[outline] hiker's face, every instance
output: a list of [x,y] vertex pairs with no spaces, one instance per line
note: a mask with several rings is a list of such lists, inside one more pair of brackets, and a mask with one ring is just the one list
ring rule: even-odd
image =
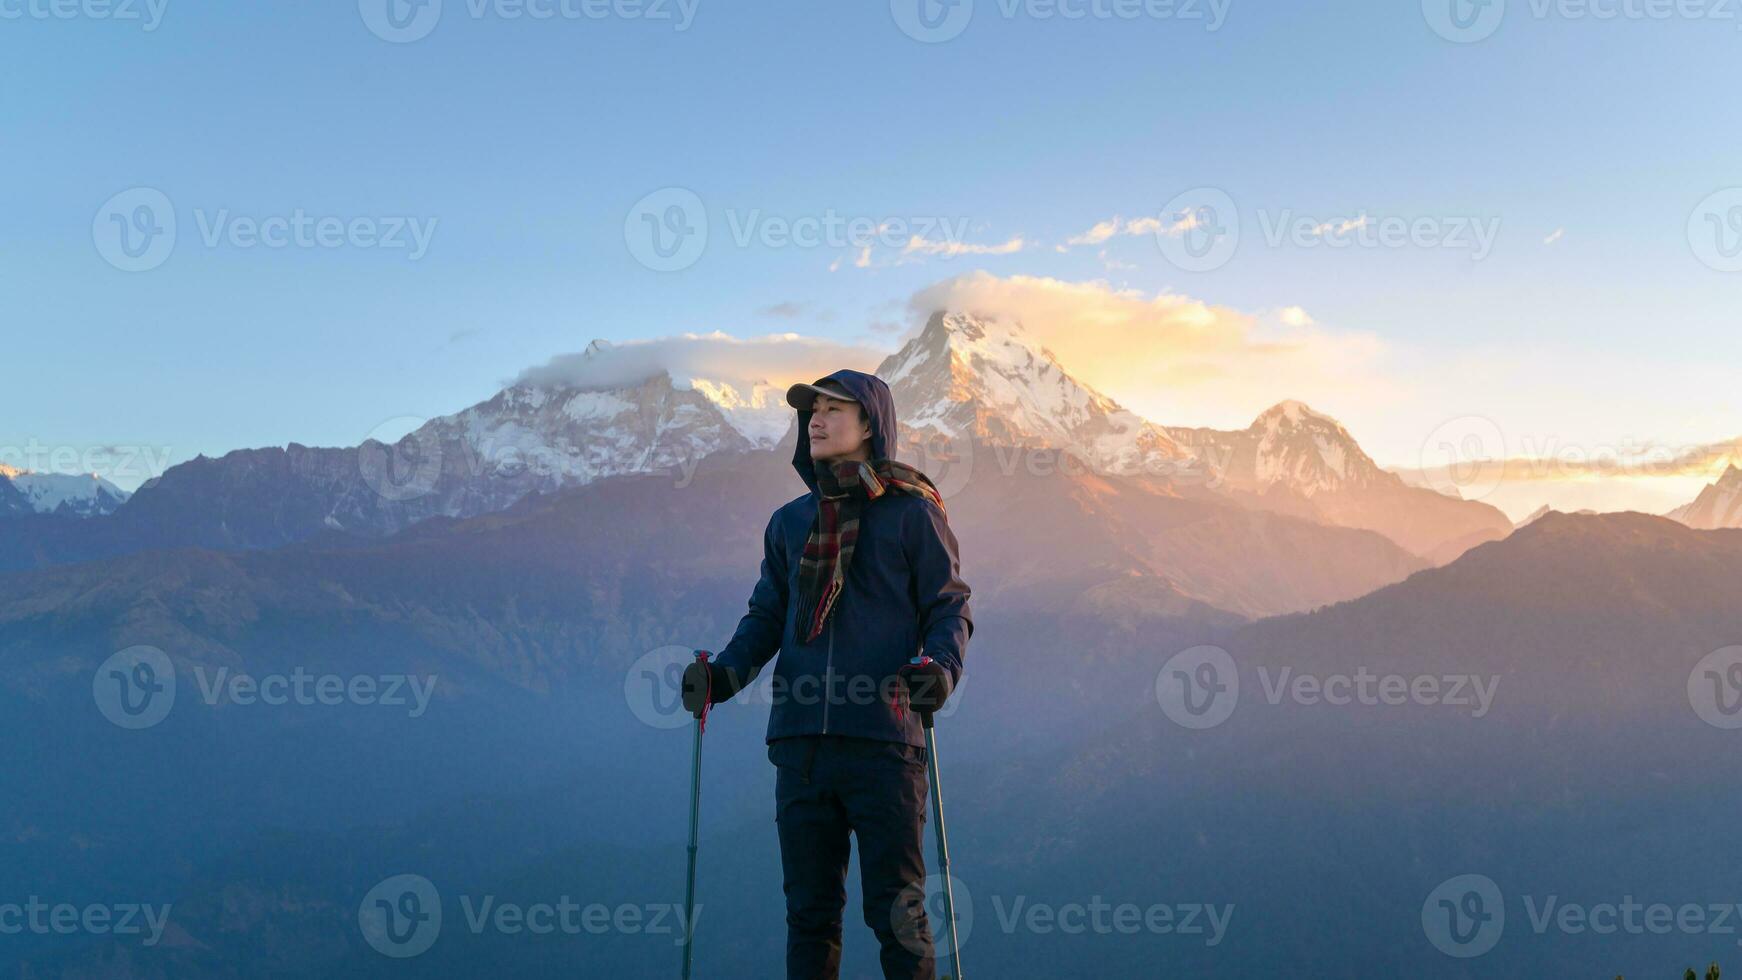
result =
[[862,447],[869,451],[870,430],[869,423],[860,420],[860,408],[856,402],[819,395],[815,399],[809,430],[812,458],[817,460],[845,458],[851,457]]

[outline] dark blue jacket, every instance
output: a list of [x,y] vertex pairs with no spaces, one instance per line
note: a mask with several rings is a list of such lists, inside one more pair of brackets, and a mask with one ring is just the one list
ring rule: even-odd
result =
[[[818,495],[809,442],[810,411],[798,411],[797,445],[791,462],[810,491],[775,510],[766,528],[760,579],[731,641],[715,658],[747,683],[778,651],[767,740],[807,734],[839,734],[924,746],[923,733],[914,711],[899,711],[888,700],[899,668],[919,653],[930,656],[948,670],[952,683],[959,682],[966,645],[971,635],[970,590],[959,574],[958,545],[941,509],[922,497],[890,491],[862,509],[855,549],[843,592],[817,640],[804,643],[797,622],[799,558],[818,511]],[[828,376],[844,385],[869,414],[872,458],[886,458],[897,444],[898,424],[891,391],[880,377],[844,369]]]

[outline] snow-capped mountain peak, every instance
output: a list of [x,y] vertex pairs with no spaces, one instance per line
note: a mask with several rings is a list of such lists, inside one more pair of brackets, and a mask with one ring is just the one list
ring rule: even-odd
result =
[[773,447],[795,420],[794,410],[785,402],[785,386],[774,386],[765,379],[759,379],[746,385],[692,376],[688,380],[691,388],[710,400],[737,431],[753,444],[762,448]]
[[1263,484],[1284,482],[1305,495],[1352,486],[1369,486],[1382,472],[1340,423],[1297,400],[1286,400],[1259,414],[1248,430],[1257,436],[1254,476]]
[[129,494],[97,474],[43,473],[0,464],[0,483],[8,484],[12,492],[0,499],[0,512],[58,514],[83,517],[111,513],[126,500]]
[[1067,450],[1105,472],[1157,471],[1187,457],[1166,431],[1070,376],[1051,353],[1014,321],[943,311],[932,314],[922,331],[878,367],[876,373],[890,385],[901,420],[904,438],[937,435],[949,439],[969,438],[994,444]]
[[1742,527],[1742,469],[1730,462],[1716,481],[1706,486],[1694,500],[1669,512],[1668,516],[1696,529],[1712,529]]
[[1260,413],[1246,429],[1229,431],[1204,428],[1174,428],[1169,431],[1182,443],[1195,447],[1207,465],[1213,468],[1234,488],[1262,492],[1279,485],[1308,498],[1324,492],[1371,487],[1400,482],[1397,476],[1381,469],[1362,449],[1341,423],[1297,400],[1284,400]]
[[[432,420],[409,437],[435,441],[445,452],[474,459],[483,471],[513,476],[531,470],[533,487],[541,491],[585,483],[606,475],[657,471],[689,464],[718,450],[751,448],[751,444],[725,417],[714,401],[700,390],[677,387],[668,373],[661,371],[637,383],[614,387],[593,387],[523,380],[501,390],[496,396],[455,414]],[[603,342],[595,341],[587,350],[593,351]]]

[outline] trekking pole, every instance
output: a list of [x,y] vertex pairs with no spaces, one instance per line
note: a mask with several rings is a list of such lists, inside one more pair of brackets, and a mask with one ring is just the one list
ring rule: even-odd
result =
[[[945,918],[948,935],[952,969],[951,980],[962,980],[962,969],[953,902],[953,893],[950,875],[947,835],[944,818],[933,715],[928,711],[921,711],[921,717],[928,757],[928,775],[936,833],[939,869],[942,879]],[[909,661],[916,666],[924,666],[930,658],[919,656]]]
[[694,919],[694,903],[699,823],[700,773],[702,739],[711,698],[711,673],[708,669],[708,652],[697,650],[697,661],[702,664],[702,675],[708,680],[704,682],[700,706],[691,710],[696,720],[693,737],[688,846],[687,850],[688,864],[684,913],[682,953],[682,979],[689,980],[691,974]]

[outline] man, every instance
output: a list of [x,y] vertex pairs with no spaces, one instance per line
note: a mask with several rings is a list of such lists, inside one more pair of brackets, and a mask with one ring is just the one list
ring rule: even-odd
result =
[[[769,759],[777,768],[776,806],[787,906],[787,977],[808,980],[838,977],[850,832],[858,838],[864,918],[880,942],[880,960],[885,977],[931,980],[935,975],[932,941],[923,903],[923,829],[928,791],[926,749],[918,714],[941,706],[958,681],[972,625],[969,588],[959,575],[957,546],[936,488],[923,473],[891,458],[899,428],[889,387],[874,375],[843,369],[813,383],[791,386],[786,399],[798,412],[798,438],[792,463],[810,491],[776,509],[765,530],[761,575],[731,642],[710,662],[694,662],[684,676],[686,702],[693,711],[730,698],[778,652],[767,738]],[[919,667],[909,663],[917,653],[931,659]]]

